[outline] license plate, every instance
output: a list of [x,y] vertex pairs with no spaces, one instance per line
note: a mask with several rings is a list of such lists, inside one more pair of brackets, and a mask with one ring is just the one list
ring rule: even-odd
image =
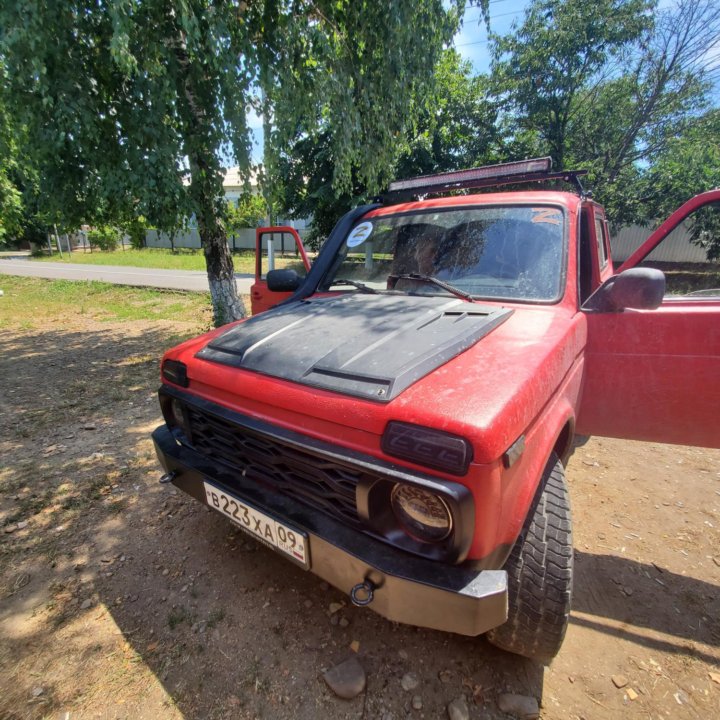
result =
[[248,504],[208,483],[204,482],[207,504],[229,518],[243,530],[265,544],[283,553],[306,569],[309,569],[309,548],[307,534],[277,521]]

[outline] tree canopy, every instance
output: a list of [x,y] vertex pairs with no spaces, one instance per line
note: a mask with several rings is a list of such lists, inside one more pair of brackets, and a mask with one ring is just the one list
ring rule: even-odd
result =
[[22,215],[22,204],[21,193],[17,186],[18,182],[17,174],[16,145],[13,136],[13,132],[2,94],[2,80],[4,76],[4,68],[0,59],[0,247],[2,247],[7,237],[18,230]]
[[[378,164],[383,182],[392,179],[452,170],[492,161],[501,156],[496,123],[497,109],[489,97],[489,85],[484,77],[473,77],[470,63],[462,59],[455,49],[447,49],[439,55],[434,71],[434,81],[431,85],[419,88],[410,96],[410,118],[404,133],[395,138],[392,155],[385,164]],[[295,218],[312,216],[313,222],[310,242],[315,247],[325,239],[341,215],[362,199],[368,199],[379,190],[378,183],[371,185],[354,163],[351,167],[350,183],[338,188],[335,179],[336,157],[329,139],[329,127],[322,123],[315,133],[299,127],[294,138],[282,148],[278,160],[278,174],[282,179],[283,193],[280,204]]]
[[[691,122],[683,134],[671,139],[662,153],[657,156],[642,181],[643,195],[644,219],[650,222],[658,218],[663,219],[692,196],[713,188],[720,188],[720,109],[715,108]],[[695,242],[705,248],[709,260],[720,260],[720,207],[713,205],[705,208],[695,214],[692,231]]]
[[396,139],[409,123],[409,97],[431,82],[437,55],[453,35],[465,1],[398,0],[382,3],[347,0],[262,0],[250,3],[240,0],[110,0],[101,4],[87,0],[32,0],[0,6],[0,55],[5,65],[4,98],[17,126],[23,128],[22,151],[38,169],[39,191],[66,225],[141,214],[159,228],[176,226],[178,216],[195,214],[204,248],[217,324],[245,314],[236,294],[224,223],[221,156],[247,169],[250,162],[249,112],[254,108],[271,118],[277,143],[294,134],[297,126],[325,129],[334,160],[334,185],[348,188],[354,171],[369,188],[377,186],[394,158]]
[[[510,32],[504,36],[491,35],[492,75],[475,75],[455,50],[446,50],[437,60],[433,87],[411,98],[411,123],[398,141],[393,176],[402,177],[550,154],[557,169],[577,167],[589,170],[588,184],[607,209],[612,224],[649,222],[648,172],[712,105],[712,87],[720,73],[711,60],[720,36],[720,6],[708,0],[680,0],[658,9],[654,0],[533,0]],[[350,183],[339,189],[333,181],[336,160],[324,125],[315,133],[299,126],[293,139],[283,147],[278,167],[285,184],[282,205],[296,217],[314,216],[313,242],[321,242],[344,211],[370,194],[359,173],[352,169]]]
[[[137,217],[170,232],[194,215],[206,257],[217,323],[240,317],[244,312],[235,292],[225,230],[240,223],[238,209],[228,209],[222,190],[223,165],[234,164],[249,172],[251,151],[250,115],[262,114],[266,143],[264,163],[259,169],[266,206],[297,217],[314,216],[314,240],[321,243],[344,210],[376,194],[389,179],[550,153],[559,168],[587,168],[590,182],[613,223],[650,222],[665,211],[660,195],[676,205],[714,180],[712,142],[703,147],[702,137],[714,137],[720,7],[712,0],[679,0],[659,6],[655,0],[530,0],[522,18],[506,36],[491,35],[492,75],[479,77],[450,45],[463,15],[466,0],[394,0],[384,3],[344,0],[179,0],[110,0],[99,5],[89,0],[31,0],[0,5],[0,236],[19,223],[55,223],[68,229],[83,223],[137,226]],[[487,15],[488,0],[474,3]]]
[[529,5],[522,24],[507,36],[495,36],[493,70],[498,95],[506,97],[519,112],[518,124],[524,129],[533,128],[546,144],[557,166],[564,167],[567,138],[578,96],[607,64],[609,59],[618,56],[628,43],[637,40],[650,23],[648,12],[650,0],[536,0]]
[[534,0],[528,7],[523,21],[508,36],[494,38],[494,91],[504,99],[510,137],[523,137],[533,153],[551,155],[558,168],[580,167],[589,170],[589,181],[614,224],[647,221],[646,184],[642,180],[648,169],[704,113],[710,101],[710,90],[718,72],[711,61],[720,36],[720,6],[710,0],[680,0],[659,10],[653,0]]

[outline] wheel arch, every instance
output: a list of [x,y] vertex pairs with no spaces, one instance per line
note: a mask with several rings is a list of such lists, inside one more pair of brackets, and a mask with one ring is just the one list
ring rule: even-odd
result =
[[538,493],[548,464],[553,462],[557,456],[565,466],[572,451],[575,422],[575,414],[570,403],[561,401],[557,403],[551,416],[546,415],[539,419],[529,431],[526,438],[526,448],[522,458],[513,466],[503,472],[504,496],[502,502],[502,514],[496,546],[503,549],[494,559],[499,568],[504,564],[518,539]]

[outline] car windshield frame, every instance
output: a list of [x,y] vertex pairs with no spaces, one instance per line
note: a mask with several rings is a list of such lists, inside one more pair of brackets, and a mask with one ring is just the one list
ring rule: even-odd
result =
[[[397,222],[398,218],[417,217],[417,223],[404,223],[406,227],[418,224],[422,216],[444,213],[469,213],[473,211],[522,210],[535,210],[542,214],[545,210],[559,213],[559,223],[552,221],[552,225],[561,225],[555,241],[559,243],[559,251],[555,260],[554,278],[556,282],[554,294],[548,293],[547,297],[529,297],[511,293],[503,294],[471,292],[472,300],[539,305],[551,305],[559,303],[564,297],[566,288],[569,226],[567,208],[560,203],[548,202],[517,201],[509,203],[470,203],[466,205],[437,206],[394,213],[371,214],[358,218],[346,234],[338,248],[334,257],[317,285],[317,292],[328,292],[357,293],[359,289],[333,287],[334,276],[347,278],[352,277],[344,266],[347,257],[354,248],[362,249],[364,241],[352,244],[348,242],[361,225],[386,220]],[[388,287],[371,286],[377,293],[412,296],[420,294],[446,296],[452,293],[430,283],[422,283],[425,287],[420,289],[419,284],[404,283]],[[438,279],[469,293],[468,288],[455,279],[440,275]],[[356,277],[357,282],[368,283],[368,278]],[[528,222],[522,218],[515,218],[514,222]],[[540,219],[538,223],[550,221]]]

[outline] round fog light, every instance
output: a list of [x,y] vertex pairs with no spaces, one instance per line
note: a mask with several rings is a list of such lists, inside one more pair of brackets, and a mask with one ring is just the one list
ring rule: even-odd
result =
[[452,529],[452,516],[446,503],[441,497],[434,493],[413,485],[398,483],[393,489],[391,495],[391,503],[394,514],[404,530],[415,539],[425,542],[439,542],[447,538]]

